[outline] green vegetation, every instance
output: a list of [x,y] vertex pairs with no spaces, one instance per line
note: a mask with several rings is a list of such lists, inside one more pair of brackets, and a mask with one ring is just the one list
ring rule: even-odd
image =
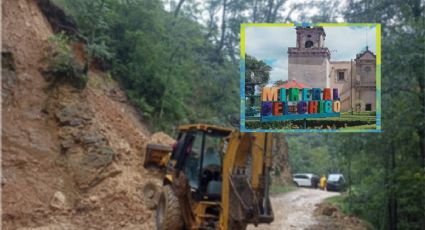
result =
[[346,194],[342,194],[344,195],[330,197],[325,200],[325,202],[329,203],[338,207],[343,213],[348,214],[349,214],[349,212],[347,203],[347,196]]
[[255,116],[259,110],[258,106],[260,102],[260,99],[258,95],[255,95],[255,86],[263,86],[269,81],[270,77],[270,72],[272,68],[265,63],[261,60],[257,60],[256,58],[246,54],[245,59],[245,94],[248,99],[246,105],[246,116]]
[[376,130],[376,124],[373,124],[369,125],[361,125],[349,127],[340,128],[343,130]]
[[345,113],[341,113],[340,117],[319,118],[311,119],[307,119],[310,120],[327,120],[331,121],[335,120],[352,121],[360,121],[371,122],[375,123],[376,117],[376,116],[357,115],[352,115]]
[[[382,127],[385,132],[364,134],[287,135],[290,148],[289,159],[294,172],[312,172],[316,173],[343,172],[350,186],[345,199],[341,200],[349,213],[353,213],[367,220],[378,229],[425,229],[425,152],[424,61],[425,45],[424,5],[421,0],[398,1],[378,0],[348,0],[343,9],[337,7],[337,1],[322,1],[318,4],[310,2],[285,6],[285,0],[250,0],[246,1],[234,0],[185,1],[133,0],[124,1],[106,0],[54,0],[76,19],[82,37],[86,39],[88,52],[95,61],[88,63],[111,73],[126,91],[130,99],[142,112],[153,128],[171,132],[176,125],[183,123],[204,122],[227,125],[226,116],[239,110],[239,72],[238,49],[240,22],[278,22],[297,21],[330,22],[342,17],[346,22],[382,22]],[[373,127],[373,113],[366,113],[356,125],[363,127]],[[345,113],[347,123],[358,118]],[[299,17],[294,18],[290,15],[295,11]],[[255,121],[246,124],[255,126]],[[310,12],[321,12],[314,16]]]
[[87,82],[87,70],[78,64],[70,46],[70,42],[68,38],[64,33],[60,33],[53,36],[49,37],[48,41],[50,44],[50,50],[47,60],[48,67],[43,71],[44,76],[46,76],[47,80],[51,82],[51,87],[60,83],[68,83],[78,89],[82,89],[86,86]]
[[293,191],[297,189],[295,186],[283,185],[276,184],[272,184],[271,188],[270,189],[270,193],[273,194],[281,194]]
[[177,9],[173,12],[167,12],[161,2],[157,0],[152,1],[142,0],[129,1],[99,0],[88,1],[82,0],[57,0],[56,2],[76,19],[81,35],[87,42],[87,51],[98,67],[110,72],[120,83],[125,90],[131,102],[139,108],[147,122],[151,124],[153,129],[172,132],[176,126],[183,123],[204,122],[224,125],[228,125],[227,116],[238,112],[239,82],[237,64],[228,58],[228,53],[222,51],[226,47],[211,41],[216,39],[217,28],[208,29],[190,18],[190,13],[182,9]]
[[[355,129],[353,130],[362,129],[376,129],[376,117],[375,112],[364,112],[356,113],[352,114],[348,112],[343,112],[340,117],[318,118],[307,118],[307,129]],[[267,122],[260,122],[258,117],[248,117],[246,121],[246,127],[250,129],[298,129],[303,128],[304,124],[304,120],[281,121]],[[247,114],[247,116],[251,114]]]
[[[376,123],[375,119],[367,118],[362,118],[358,119],[354,118],[330,118],[326,119],[307,119],[307,129],[365,129],[367,128],[376,129]],[[279,121],[265,122],[260,122],[259,118],[249,118],[245,123],[246,128],[251,129],[302,129],[304,126],[304,120]]]
[[297,134],[299,135],[294,134],[287,137],[289,148],[289,163],[292,169],[293,173],[314,173],[320,176],[335,172],[341,172],[342,168],[342,163],[341,159],[334,156],[330,153],[327,145],[325,145],[325,140],[322,135],[316,134],[309,134],[307,139],[304,135]]
[[[353,213],[349,211],[348,202],[348,196],[345,194],[341,194],[343,195],[330,197],[326,199],[325,198],[325,203],[328,203],[337,207],[344,213],[344,214],[349,215]],[[364,226],[369,230],[373,230],[377,229],[372,224],[368,222],[364,219],[361,220]]]

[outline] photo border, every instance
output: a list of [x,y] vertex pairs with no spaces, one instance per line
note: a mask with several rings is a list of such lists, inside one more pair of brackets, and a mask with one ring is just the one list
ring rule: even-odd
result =
[[[381,108],[381,23],[304,23],[242,23],[240,29],[240,132],[273,132],[296,133],[306,133],[317,132],[330,133],[334,132],[347,133],[378,133],[383,132],[382,128],[381,113],[382,115]],[[245,40],[246,42],[245,33],[246,27],[294,27],[296,26],[300,26],[304,27],[309,26],[338,27],[347,27],[345,26],[353,27],[357,26],[368,27],[376,27],[376,129],[246,129],[245,124]]]

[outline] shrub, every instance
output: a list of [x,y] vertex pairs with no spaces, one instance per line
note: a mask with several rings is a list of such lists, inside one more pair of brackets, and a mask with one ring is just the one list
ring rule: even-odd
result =
[[64,33],[60,33],[49,37],[50,48],[49,53],[47,60],[48,66],[43,72],[44,76],[46,76],[47,80],[51,82],[53,87],[54,86],[61,83],[68,83],[78,89],[82,89],[86,86],[88,78],[87,77],[87,64],[83,67],[77,62],[71,48],[69,39]]
[[112,66],[111,61],[113,57],[113,54],[109,52],[104,42],[102,42],[98,44],[89,44],[87,49],[90,56],[101,70],[105,71],[111,68]]
[[[361,120],[357,120],[343,119],[341,120],[307,120],[307,129],[325,129],[329,128],[334,129],[350,127],[357,126],[366,126],[362,128],[367,128],[372,127],[375,122],[374,120],[369,121]],[[261,121],[249,121],[247,120],[245,124],[247,129],[302,129],[304,124],[303,120],[282,121],[278,121],[266,122],[262,123]]]

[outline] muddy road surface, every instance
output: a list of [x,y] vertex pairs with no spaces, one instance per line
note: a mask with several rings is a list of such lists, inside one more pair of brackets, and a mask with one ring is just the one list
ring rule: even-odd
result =
[[326,198],[339,195],[340,193],[323,191],[318,189],[300,188],[296,190],[288,193],[272,196],[271,201],[275,215],[275,220],[270,225],[264,224],[257,227],[250,225],[247,230],[292,230],[305,229],[311,227],[316,224],[318,224],[313,214],[316,204],[323,202]]

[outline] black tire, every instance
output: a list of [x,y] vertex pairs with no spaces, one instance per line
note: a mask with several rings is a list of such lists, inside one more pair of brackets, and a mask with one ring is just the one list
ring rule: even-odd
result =
[[183,228],[184,224],[178,200],[173,191],[170,185],[165,185],[160,197],[156,214],[156,224],[158,230],[180,230]]
[[246,230],[247,226],[247,224],[245,223],[237,223],[230,221],[229,226],[228,225],[229,229],[245,230]]

